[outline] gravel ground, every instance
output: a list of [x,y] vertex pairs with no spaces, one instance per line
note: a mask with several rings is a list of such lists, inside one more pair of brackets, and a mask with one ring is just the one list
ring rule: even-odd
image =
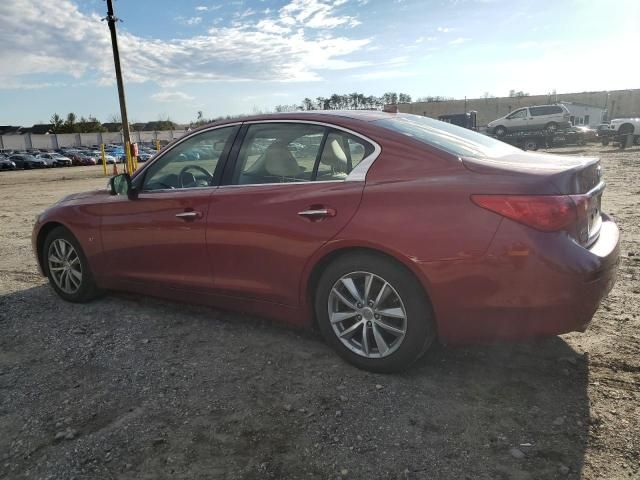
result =
[[619,282],[601,307],[588,331],[536,342],[457,348],[437,347],[408,372],[398,375],[377,375],[357,370],[342,362],[313,332],[299,331],[253,317],[118,293],[86,305],[67,304],[57,298],[38,274],[29,243],[33,216],[63,195],[106,185],[98,167],[0,173],[3,202],[0,212],[0,478],[105,479],[109,478],[322,479],[640,479],[640,196],[640,148],[623,151],[595,146],[562,149],[567,153],[601,154],[607,186],[603,208],[618,220],[623,237]]

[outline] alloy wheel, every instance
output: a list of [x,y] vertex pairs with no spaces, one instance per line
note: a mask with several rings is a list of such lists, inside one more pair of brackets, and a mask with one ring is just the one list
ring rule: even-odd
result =
[[328,297],[328,313],[330,322],[334,332],[343,345],[355,353],[366,358],[381,358],[392,354],[399,348],[406,335],[407,325],[407,315],[405,307],[400,296],[393,286],[381,277],[370,272],[358,271],[343,275],[333,286]]
[[73,294],[78,291],[82,283],[82,265],[78,254],[75,248],[66,240],[59,238],[52,241],[49,247],[48,254],[48,268],[52,278],[58,288],[67,294]]

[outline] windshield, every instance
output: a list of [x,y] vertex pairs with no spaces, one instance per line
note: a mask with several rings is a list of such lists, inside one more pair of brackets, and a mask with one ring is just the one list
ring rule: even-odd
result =
[[384,127],[401,133],[424,143],[461,157],[497,157],[519,152],[520,150],[500,141],[474,131],[422,116],[406,114],[398,114],[392,118],[380,120],[373,122]]

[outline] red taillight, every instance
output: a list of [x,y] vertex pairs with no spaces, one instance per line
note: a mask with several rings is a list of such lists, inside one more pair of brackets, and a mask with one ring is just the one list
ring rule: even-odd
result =
[[577,220],[576,207],[571,197],[563,195],[472,195],[471,198],[474,203],[481,207],[518,222],[542,231],[557,231],[563,229]]

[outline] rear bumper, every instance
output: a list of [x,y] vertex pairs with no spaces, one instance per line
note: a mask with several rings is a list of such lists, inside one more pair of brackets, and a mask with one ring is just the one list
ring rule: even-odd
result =
[[573,331],[585,331],[600,303],[614,285],[619,261],[619,232],[615,223],[605,215],[599,239],[588,249],[579,246],[564,234],[538,232],[511,221],[503,221],[489,250],[483,258],[472,261],[428,263],[421,266],[426,276],[431,280],[431,295],[441,339],[446,343],[458,344],[505,339],[521,339],[556,335]]

